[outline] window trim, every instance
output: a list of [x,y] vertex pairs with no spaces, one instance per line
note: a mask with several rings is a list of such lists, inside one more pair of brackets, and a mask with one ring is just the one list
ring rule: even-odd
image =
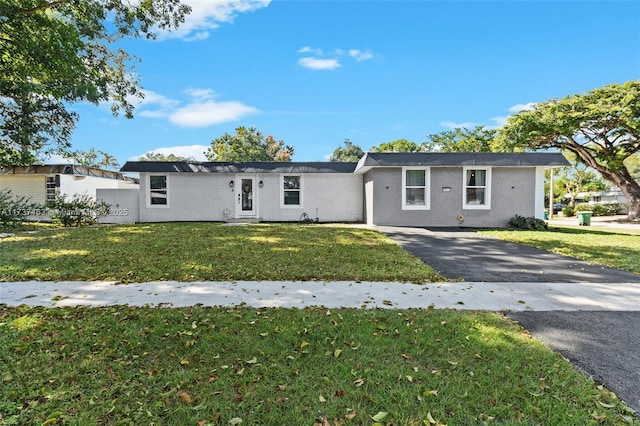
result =
[[[470,166],[468,167],[463,167],[463,184],[462,199],[463,209],[468,210],[491,210],[491,196],[492,174],[492,167],[480,166]],[[485,186],[467,186],[467,170],[482,170],[486,171]],[[485,204],[467,204],[467,188],[485,188]]]
[[[304,182],[303,175],[299,173],[282,173],[279,178],[279,188],[280,208],[287,209],[298,209],[303,208],[303,194]],[[285,195],[284,180],[285,176],[295,176],[299,178],[299,189],[296,190],[299,192],[299,204],[285,204]],[[294,189],[292,190],[285,190],[288,191],[297,191]]]
[[[148,208],[170,208],[169,192],[170,194],[170,180],[169,175],[165,174],[149,174],[147,182],[147,191],[146,204]],[[151,185],[151,178],[158,176],[165,177],[166,204],[151,204],[151,193],[152,192]]]
[[[430,167],[402,167],[402,210],[430,210],[430,188],[431,184],[430,179]],[[407,188],[406,181],[406,172],[413,170],[425,171],[425,183],[424,187],[420,186],[412,186],[409,188],[424,188],[425,194],[425,205],[410,205],[406,204],[406,192]]]

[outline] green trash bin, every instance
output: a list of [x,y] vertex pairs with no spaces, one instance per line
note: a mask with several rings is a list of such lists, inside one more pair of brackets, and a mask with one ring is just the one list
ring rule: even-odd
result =
[[590,226],[592,213],[591,211],[583,211],[577,213],[578,218],[580,227],[581,226]]

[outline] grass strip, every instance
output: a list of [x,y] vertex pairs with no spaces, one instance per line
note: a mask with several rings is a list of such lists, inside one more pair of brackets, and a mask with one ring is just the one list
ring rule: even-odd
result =
[[227,226],[217,223],[161,223],[48,230],[0,239],[0,280],[7,281],[43,280],[103,280],[125,282],[143,282],[165,280],[190,281],[277,280],[366,281],[395,281],[421,283],[447,280],[412,255],[399,248],[393,241],[377,231],[355,227],[284,224],[256,224],[244,226]]
[[628,409],[611,393],[587,379],[565,360],[528,336],[519,326],[498,314],[441,310],[369,310],[312,308],[302,309],[194,308],[164,309],[125,307],[89,308],[41,308],[0,306],[0,395],[0,424],[70,424],[93,425],[188,424],[201,426],[223,424],[297,425],[526,424],[609,424],[639,424]]

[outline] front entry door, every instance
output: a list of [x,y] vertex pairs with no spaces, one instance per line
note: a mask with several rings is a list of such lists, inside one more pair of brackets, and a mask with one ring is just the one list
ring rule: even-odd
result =
[[236,176],[237,191],[236,192],[236,217],[256,217],[256,204],[257,198],[255,195],[255,177]]

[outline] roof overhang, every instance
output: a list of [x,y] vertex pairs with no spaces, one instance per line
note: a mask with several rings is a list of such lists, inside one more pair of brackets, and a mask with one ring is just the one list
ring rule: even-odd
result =
[[357,163],[353,162],[175,162],[153,161],[129,161],[121,168],[121,172],[156,173],[348,173],[350,174],[354,172]]
[[561,153],[456,153],[424,153],[420,152],[392,153],[368,152],[358,162],[355,172],[360,174],[365,173],[374,168],[388,167],[459,167],[480,166],[503,167],[543,167],[548,168],[569,166],[570,164]]

